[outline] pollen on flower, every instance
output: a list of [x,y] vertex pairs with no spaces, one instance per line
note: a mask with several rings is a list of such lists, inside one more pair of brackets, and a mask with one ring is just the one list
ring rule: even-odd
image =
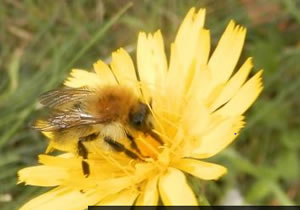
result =
[[136,138],[136,142],[137,146],[141,152],[141,155],[145,157],[150,157],[156,160],[159,153],[159,146],[161,146],[161,144],[156,140],[149,135],[141,134],[140,136]]

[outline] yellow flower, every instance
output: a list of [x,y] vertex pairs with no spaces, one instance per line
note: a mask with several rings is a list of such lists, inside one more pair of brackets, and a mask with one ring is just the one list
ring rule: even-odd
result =
[[210,35],[208,30],[204,28],[205,10],[201,8],[197,13],[193,7],[188,13],[180,27],[175,40],[171,45],[169,65],[167,61],[162,36],[159,30],[153,34],[140,33],[138,38],[137,51],[137,65],[139,80],[137,78],[133,62],[129,55],[124,49],[120,49],[113,53],[110,67],[102,61],[95,62],[94,67],[95,73],[74,69],[64,84],[69,87],[96,86],[108,84],[120,84],[131,88],[136,94],[140,94],[139,88],[142,88],[143,95],[139,95],[146,101],[152,99],[152,111],[156,124],[155,131],[160,135],[164,142],[164,146],[158,146],[149,137],[140,135],[136,142],[140,149],[151,156],[147,161],[138,161],[113,152],[108,155],[96,149],[89,157],[89,164],[92,171],[87,179],[82,173],[81,159],[71,153],[65,153],[59,156],[39,155],[39,161],[43,165],[25,168],[19,171],[19,181],[31,185],[51,187],[55,188],[35,198],[24,205],[21,209],[83,209],[90,205],[157,205],[160,198],[164,205],[198,205],[197,200],[186,180],[185,172],[204,180],[215,180],[226,173],[226,169],[222,166],[202,160],[213,156],[225,148],[236,138],[239,131],[244,125],[243,114],[256,99],[262,90],[261,70],[247,81],[248,74],[253,66],[250,58],[233,74],[245,40],[246,29],[231,21],[227,27],[212,55],[210,57]]

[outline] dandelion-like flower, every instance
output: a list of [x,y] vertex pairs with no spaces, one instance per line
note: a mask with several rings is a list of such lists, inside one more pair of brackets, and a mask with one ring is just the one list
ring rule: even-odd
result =
[[262,90],[261,70],[247,81],[248,74],[253,66],[251,58],[247,59],[237,72],[233,74],[245,40],[246,29],[230,21],[215,50],[210,57],[210,35],[208,30],[204,28],[205,10],[201,8],[197,13],[193,7],[186,16],[178,31],[175,41],[171,45],[169,64],[166,58],[162,36],[160,30],[153,34],[139,33],[137,48],[137,72],[130,56],[124,49],[120,49],[113,53],[110,67],[101,60],[94,64],[94,73],[76,69],[72,71],[71,76],[66,80],[65,85],[73,88],[85,86],[90,87],[113,84],[119,84],[131,88],[138,96],[146,101],[151,101],[151,111],[155,120],[155,132],[160,136],[164,143],[160,145],[147,136],[140,135],[136,141],[140,150],[151,157],[144,161],[135,160],[118,153],[104,154],[101,150],[97,149],[89,155],[90,175],[86,178],[82,173],[81,158],[72,153],[65,153],[59,156],[39,155],[39,161],[42,165],[25,168],[19,171],[19,181],[29,185],[55,187],[51,190],[33,199],[24,205],[21,209],[56,209],[62,206],[66,209],[85,209],[89,205],[157,205],[160,199],[164,205],[198,205],[197,200],[185,177],[185,173],[190,174],[204,180],[216,180],[227,172],[225,167],[205,161],[205,159],[213,156],[225,148],[236,138],[239,131],[244,125],[243,114],[256,99]]

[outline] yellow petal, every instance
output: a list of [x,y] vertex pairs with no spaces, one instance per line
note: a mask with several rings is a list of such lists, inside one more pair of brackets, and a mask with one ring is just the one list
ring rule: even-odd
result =
[[[187,41],[183,39],[186,38],[187,35],[186,34],[189,30],[189,28],[191,28],[192,23],[194,15],[195,15],[195,9],[194,7],[190,9],[182,22],[179,28],[175,39],[177,43],[178,43],[182,42]],[[203,20],[203,25],[204,23],[204,18]]]
[[[207,61],[209,56],[210,46],[210,36],[209,31],[204,29],[200,29],[198,33],[197,39],[193,45],[195,47],[194,52],[195,53],[188,56],[192,56],[193,60],[191,60],[190,64],[186,70],[187,70],[186,74],[185,72],[180,73],[181,79],[183,82],[182,86],[183,85],[185,89],[185,91],[188,91],[195,77],[196,77],[195,74],[197,74],[197,71],[202,71],[206,69]],[[180,50],[179,55],[180,58],[185,58],[186,55],[180,53],[182,51],[179,49]]]
[[111,70],[107,64],[100,60],[93,64],[94,70],[102,82],[102,84],[117,84],[116,80]]
[[159,190],[162,201],[165,205],[198,205],[196,198],[192,190],[188,184],[185,175],[180,171],[174,168],[169,168],[167,172],[161,178],[160,176],[159,185]]
[[163,97],[164,101],[163,100],[164,104],[167,104],[168,110],[171,112],[175,113],[179,113],[179,109],[182,103],[182,99],[184,92],[184,86],[182,83],[178,86],[178,81],[182,81],[182,77],[181,70],[183,69],[182,66],[179,61],[179,56],[176,45],[172,44],[171,46],[171,50],[170,54],[171,54],[169,70],[167,73],[168,75],[167,74],[166,94],[168,94]]
[[63,153],[63,154],[58,156],[44,155],[43,154],[38,156],[39,160],[39,163],[49,166],[60,168],[74,168],[81,167],[80,164],[80,159],[76,158],[74,158],[74,155],[70,153]]
[[204,180],[215,180],[224,175],[227,171],[225,167],[215,164],[202,161],[193,159],[180,159],[172,164],[172,166],[190,174]]
[[53,139],[54,135],[53,132],[48,132],[42,131],[42,134],[46,136],[47,138],[52,139]]
[[[146,35],[146,33],[140,33],[138,38],[137,51],[137,59],[138,73],[141,80],[152,92],[157,88],[163,88],[165,77],[166,79],[167,67],[167,62],[165,53],[164,48],[164,44],[162,36],[160,30],[153,34],[155,35],[150,34]],[[148,97],[151,95],[147,93]]]
[[232,98],[240,88],[243,84],[247,78],[248,75],[252,67],[253,67],[252,60],[250,57],[242,66],[238,72],[230,79],[223,89],[218,97],[215,101],[210,108],[211,111],[213,111],[219,107],[224,104]]
[[189,90],[187,94],[187,97],[188,99],[193,101],[194,100],[200,101],[203,103],[210,95],[210,94],[213,90],[214,85],[213,80],[210,69],[206,65],[202,65],[199,70],[197,70],[195,74]]
[[210,112],[202,102],[197,100],[190,100],[189,104],[187,105],[186,110],[183,116],[182,120],[182,124],[186,131],[187,129],[189,133],[191,135],[196,135],[205,131],[209,125],[211,116]]
[[[185,105],[182,102],[185,95],[190,86],[194,76],[196,70],[200,69],[200,66],[207,63],[210,48],[210,44],[209,31],[203,29],[204,22],[205,18],[205,9],[200,9],[197,13],[193,7],[188,13],[178,31],[175,41],[171,46],[170,61],[169,69],[167,77],[166,86],[166,97],[168,101],[169,105],[168,106],[171,112],[178,113],[180,112],[180,108]],[[176,102],[180,102],[179,104]]]
[[47,154],[53,152],[55,149],[54,143],[53,145],[52,142],[49,142],[49,143],[46,149],[45,153]]
[[71,73],[70,72],[70,77],[68,77],[64,83],[64,85],[69,87],[76,88],[87,86],[88,87],[94,88],[99,86],[100,84],[101,86],[101,81],[97,74],[86,71],[85,70],[73,69]]
[[144,189],[143,190],[142,194],[139,196],[136,202],[136,205],[149,206],[156,206],[158,203],[159,196],[158,193],[158,185],[157,187],[158,180],[158,176],[154,176],[156,177],[151,177],[147,182]]
[[200,134],[200,135],[196,141],[195,141],[193,146],[194,148],[191,152],[189,157],[200,158],[208,158],[213,156],[222,150],[232,142],[237,136],[238,131],[242,128],[244,124],[242,116],[238,116],[236,117],[232,117],[225,119],[220,122],[218,122],[216,126],[212,129],[208,131],[207,130],[207,134]]
[[[29,167],[22,169],[18,172],[19,179],[19,183],[24,182],[28,185],[45,186],[56,186],[61,184],[63,180],[65,180],[69,178],[68,174],[66,170],[62,168],[58,168],[49,166],[35,166],[33,167]],[[51,175],[51,176],[48,175],[52,174]]]
[[87,192],[83,193],[78,190],[74,190],[66,188],[61,186],[54,189],[35,198],[31,200],[24,205],[19,209],[24,210],[37,210],[41,209],[46,210],[60,209],[73,210],[79,210],[86,209],[89,205],[93,205],[98,202],[101,198],[102,195],[99,193],[91,191],[92,192]]
[[213,78],[216,84],[223,83],[227,81],[231,75],[236,65],[241,53],[245,38],[246,34],[246,29],[240,26],[236,26],[234,22],[231,20],[220,40],[218,44],[209,61],[208,65],[212,71]]
[[195,50],[195,56],[197,61],[197,65],[196,69],[199,69],[201,65],[206,65],[209,57],[210,49],[210,34],[209,30],[204,29],[200,29],[198,37],[198,42]]
[[113,195],[111,195],[104,199],[96,205],[105,206],[128,206],[133,204],[139,193],[137,190],[133,189],[127,189]]
[[261,79],[262,73],[262,69],[243,85],[232,99],[220,109],[215,113],[217,113],[224,116],[234,116],[243,114],[254,102],[263,89],[262,84],[262,77]]
[[130,56],[124,49],[121,48],[112,54],[112,60],[111,65],[112,71],[116,78],[118,83],[120,84],[131,88],[138,93],[137,84],[137,80],[134,65]]
[[192,61],[195,57],[196,50],[198,46],[199,40],[199,33],[203,27],[205,19],[205,9],[201,9],[197,12],[195,12],[195,8],[191,8],[188,13],[184,19],[179,29],[175,40],[175,44],[177,47],[178,53],[180,53],[180,55],[179,60],[182,65],[184,69],[183,70],[188,68]]

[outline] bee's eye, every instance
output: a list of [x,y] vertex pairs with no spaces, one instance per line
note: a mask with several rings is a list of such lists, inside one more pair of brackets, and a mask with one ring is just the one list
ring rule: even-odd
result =
[[142,103],[139,103],[137,107],[131,111],[129,118],[130,122],[132,125],[134,127],[138,129],[143,129],[141,128],[145,126],[146,119],[149,112],[147,105]]
[[133,125],[137,127],[139,127],[143,124],[144,120],[144,118],[143,113],[136,113],[132,115],[132,119],[131,120]]

